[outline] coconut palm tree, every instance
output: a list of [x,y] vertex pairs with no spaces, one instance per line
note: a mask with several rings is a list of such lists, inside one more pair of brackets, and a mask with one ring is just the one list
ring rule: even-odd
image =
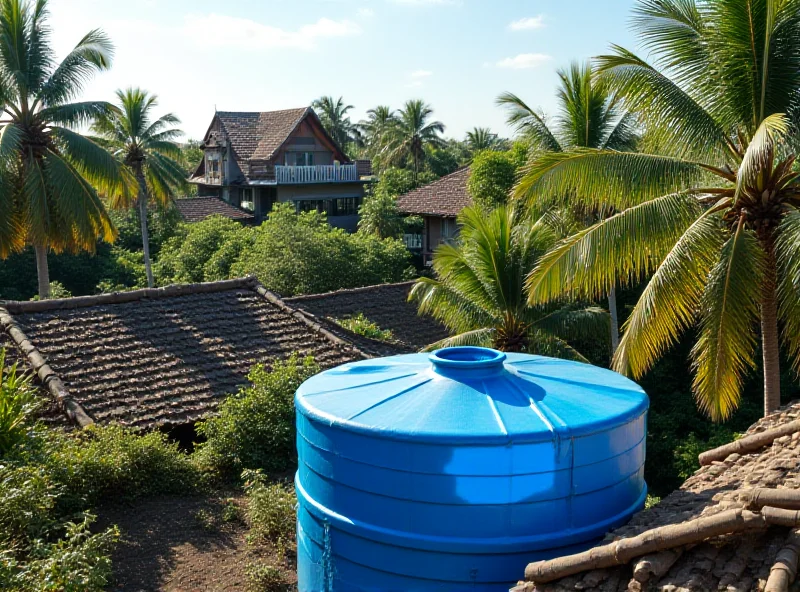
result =
[[474,153],[485,150],[495,149],[501,143],[497,135],[497,134],[492,133],[489,128],[475,127],[466,133],[466,143],[469,149]]
[[312,106],[317,113],[324,127],[341,148],[345,150],[350,143],[358,143],[360,140],[360,136],[357,126],[351,122],[348,112],[355,107],[344,103],[343,97],[335,99],[331,96],[322,96],[312,102]]
[[421,100],[408,100],[397,115],[397,123],[389,128],[384,149],[388,157],[389,162],[400,163],[405,162],[408,158],[412,158],[415,181],[425,154],[425,147],[443,147],[445,143],[440,134],[444,132],[445,127],[440,121],[429,121],[433,113],[432,108]]
[[754,328],[760,323],[765,413],[775,410],[780,402],[778,317],[784,322],[783,339],[796,365],[800,363],[800,192],[793,166],[800,109],[800,2],[769,0],[641,0],[635,10],[635,24],[655,63],[651,64],[619,46],[596,60],[600,75],[638,116],[659,145],[672,148],[669,155],[627,153],[601,148],[547,153],[533,163],[515,191],[535,203],[539,196],[570,191],[588,207],[613,206],[618,212],[565,240],[539,263],[527,282],[531,303],[546,303],[570,294],[585,297],[609,290],[620,277],[630,284],[652,274],[628,321],[612,365],[618,370],[639,377],[693,324],[699,324],[699,337],[692,351],[694,375],[693,390],[700,406],[716,421],[728,417],[739,403],[744,375],[757,365],[758,334]]
[[359,123],[358,127],[362,134],[366,146],[371,149],[379,149],[388,129],[392,127],[397,121],[395,112],[388,105],[380,105],[367,111],[367,119]]
[[608,314],[600,308],[556,305],[544,306],[529,306],[524,289],[525,278],[541,256],[557,242],[558,234],[555,226],[546,219],[531,221],[523,216],[518,208],[502,205],[488,214],[480,207],[471,207],[463,210],[459,218],[462,228],[458,245],[441,245],[436,251],[433,262],[436,278],[419,278],[408,297],[417,301],[421,313],[430,314],[445,324],[455,335],[432,345],[430,349],[455,345],[475,345],[490,346],[505,351],[529,352],[585,360],[568,342],[606,333],[608,324]]
[[[609,86],[596,78],[590,65],[573,62],[567,70],[557,70],[561,82],[557,93],[560,111],[552,129],[542,114],[532,109],[514,93],[503,93],[497,100],[498,104],[508,109],[508,123],[535,146],[544,151],[558,152],[578,148],[594,148],[623,151],[634,149],[637,139],[633,117],[623,109]],[[616,299],[616,284],[613,284],[606,295],[611,319],[610,330],[612,353],[619,346],[619,329]],[[610,211],[606,206],[582,211],[578,214],[589,224]]]
[[154,119],[152,112],[157,105],[157,97],[139,88],[129,88],[115,92],[119,101],[116,110],[97,119],[92,129],[114,153],[118,159],[130,172],[136,180],[136,191],[119,191],[112,196],[112,206],[116,208],[129,208],[136,205],[140,215],[145,269],[149,287],[154,287],[154,283],[151,265],[147,219],[147,208],[151,200],[166,206],[175,196],[178,191],[186,187],[186,176],[180,161],[182,155],[181,148],[174,140],[182,135],[182,131],[171,126],[181,123],[176,116],[169,113]]
[[39,297],[49,298],[48,252],[94,250],[98,239],[114,241],[116,231],[97,192],[115,190],[124,180],[115,159],[102,147],[73,129],[110,110],[111,106],[104,102],[73,102],[93,74],[110,66],[113,45],[100,30],[89,31],[60,63],[56,63],[47,25],[47,1],[1,0],[0,5],[0,102],[3,112],[0,122],[0,256],[4,257],[26,245],[34,246],[37,264]]

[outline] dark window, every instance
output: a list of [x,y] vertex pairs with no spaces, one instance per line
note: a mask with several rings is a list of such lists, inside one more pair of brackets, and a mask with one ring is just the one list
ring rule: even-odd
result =
[[302,212],[314,211],[323,212],[330,216],[349,216],[358,214],[358,210],[361,204],[361,197],[352,197],[350,198],[343,198],[312,200],[299,200],[295,202],[297,211]]

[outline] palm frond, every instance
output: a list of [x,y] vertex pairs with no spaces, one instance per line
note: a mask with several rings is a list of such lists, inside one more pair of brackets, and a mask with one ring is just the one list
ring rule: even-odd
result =
[[13,252],[21,251],[25,245],[26,232],[23,218],[15,201],[15,192],[16,177],[7,169],[0,166],[0,259],[6,258]]
[[409,300],[417,301],[419,313],[431,315],[442,323],[452,331],[460,333],[495,325],[497,320],[491,311],[476,303],[474,299],[442,281],[429,278],[418,278],[409,295]]
[[792,208],[784,217],[778,230],[776,244],[776,257],[778,264],[778,284],[779,314],[784,324],[782,334],[792,359],[795,371],[800,373],[800,211]]
[[4,124],[0,130],[0,167],[11,167],[15,162],[18,156],[22,140],[24,137],[24,131],[16,124],[12,123]]
[[594,339],[602,339],[607,338],[610,326],[610,317],[608,311],[596,306],[582,307],[578,305],[570,305],[555,310],[539,318],[532,323],[533,327],[555,336],[566,342]]
[[725,238],[718,215],[711,215],[707,211],[685,231],[665,257],[658,263],[658,267],[646,286],[624,326],[624,334],[615,353],[612,366],[618,372],[638,378],[645,374],[665,351],[676,342],[680,334],[695,321],[706,281],[717,259]]
[[690,195],[679,193],[664,196],[645,202],[602,220],[566,239],[541,259],[526,281],[529,304],[543,304],[569,296],[590,300],[604,295],[619,282],[627,284],[637,281],[654,270],[684,232],[697,218],[701,210],[695,198]]
[[716,421],[727,419],[738,405],[745,371],[756,367],[755,353],[757,346],[757,335],[755,327],[759,317],[759,305],[761,281],[763,275],[764,255],[754,235],[740,222],[736,230],[723,246],[720,258],[710,273],[701,301],[700,337],[692,350],[693,365],[695,370],[693,388],[699,407]]
[[527,352],[533,354],[572,360],[587,363],[591,363],[582,354],[565,341],[551,334],[538,330],[532,330],[528,336],[529,344]]
[[106,149],[87,137],[64,127],[53,126],[51,130],[53,136],[59,144],[61,152],[71,163],[93,186],[106,195],[112,195],[124,191],[124,187],[136,183],[125,169]]
[[789,122],[783,114],[772,114],[763,120],[753,137],[748,146],[738,170],[735,200],[739,197],[743,190],[748,187],[763,185],[766,180],[765,176],[772,172],[775,156],[776,146],[789,132]]
[[506,92],[497,97],[496,104],[506,109],[508,113],[506,122],[518,133],[523,134],[533,141],[540,150],[560,152],[562,147],[545,122],[544,117],[531,108],[518,96],[510,92]]
[[481,328],[474,330],[465,332],[440,340],[429,345],[422,349],[423,352],[429,352],[448,347],[472,346],[483,347],[491,347],[493,336],[496,331],[492,328]]
[[655,134],[662,143],[675,147],[674,153],[682,157],[718,157],[730,147],[724,130],[705,108],[676,83],[632,53],[618,46],[614,46],[616,53],[596,58],[599,75],[622,96],[630,110],[640,114],[646,120],[649,132]]
[[57,105],[46,107],[41,111],[39,116],[43,120],[56,125],[72,127],[90,124],[96,119],[113,111],[113,106],[106,102],[100,101],[87,101]]

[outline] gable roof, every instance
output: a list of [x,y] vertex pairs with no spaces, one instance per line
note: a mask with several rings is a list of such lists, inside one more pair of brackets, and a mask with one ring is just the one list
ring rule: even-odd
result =
[[261,112],[237,112],[219,111],[214,115],[219,121],[222,129],[229,139],[237,161],[242,162],[252,160],[268,160],[272,159],[303,120],[310,118],[320,134],[330,143],[340,158],[346,159],[346,155],[326,131],[312,108],[304,107],[284,110]]
[[[283,300],[289,305],[315,318],[333,333],[358,346],[361,351],[378,356],[415,352],[448,336],[446,328],[432,317],[418,315],[416,304],[408,302],[408,295],[415,282],[404,282],[341,290],[322,294],[299,296]],[[342,328],[330,319],[346,319],[360,313],[381,328],[392,330],[393,342],[386,343],[362,337]]]
[[260,286],[253,277],[204,284],[182,285],[95,296],[33,302],[0,302],[0,326],[25,354],[42,383],[76,424],[114,421],[141,428],[189,423],[202,418],[215,409],[220,400],[244,384],[251,365],[286,358],[293,352],[314,355],[320,365],[327,367],[366,357],[360,350],[340,339]]
[[[779,551],[787,545],[789,529],[771,526],[768,530],[721,536],[696,545],[679,549],[677,553],[666,551],[659,554],[660,575],[650,574],[646,581],[633,580],[633,568],[642,557],[638,557],[622,567],[595,570],[571,576],[546,584],[523,584],[514,589],[519,591],[560,592],[579,590],[619,591],[628,590],[690,591],[723,590],[752,591],[761,590]],[[770,445],[748,454],[731,454],[726,459],[702,467],[677,490],[664,498],[656,505],[635,515],[628,524],[610,533],[606,538],[613,539],[634,536],[646,530],[670,524],[674,524],[744,506],[738,498],[737,490],[759,487],[797,489],[800,485],[800,432],[778,438]],[[800,401],[794,403],[760,420],[747,431],[748,436],[800,419]],[[520,565],[520,577],[525,566]]]
[[253,221],[255,219],[253,214],[226,202],[219,198],[215,197],[194,197],[176,199],[175,204],[177,209],[184,221],[191,223],[201,221],[213,215],[218,215],[235,220],[245,222]]
[[472,199],[467,190],[467,182],[469,178],[470,168],[466,166],[427,185],[420,187],[398,197],[397,202],[399,211],[406,214],[451,217],[455,217],[466,207],[472,205]]

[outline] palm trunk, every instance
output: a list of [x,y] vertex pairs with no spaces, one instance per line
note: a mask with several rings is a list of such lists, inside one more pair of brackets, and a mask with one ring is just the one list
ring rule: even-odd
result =
[[780,368],[776,293],[776,265],[773,241],[769,240],[763,245],[767,256],[764,283],[762,288],[761,309],[761,328],[764,380],[764,410],[765,416],[780,407]]
[[618,347],[619,343],[619,326],[616,299],[616,287],[613,285],[607,296],[608,300],[608,305],[610,316],[611,347],[612,358]]
[[147,197],[146,184],[143,173],[141,169],[141,164],[137,169],[136,175],[139,187],[137,202],[140,218],[145,268],[148,286],[150,288],[154,287],[154,281],[151,264],[149,242],[149,235],[147,219],[147,205],[148,201]]
[[47,254],[48,248],[43,245],[34,245],[35,257],[37,268],[39,298],[42,300],[50,298],[50,289],[49,268]]

